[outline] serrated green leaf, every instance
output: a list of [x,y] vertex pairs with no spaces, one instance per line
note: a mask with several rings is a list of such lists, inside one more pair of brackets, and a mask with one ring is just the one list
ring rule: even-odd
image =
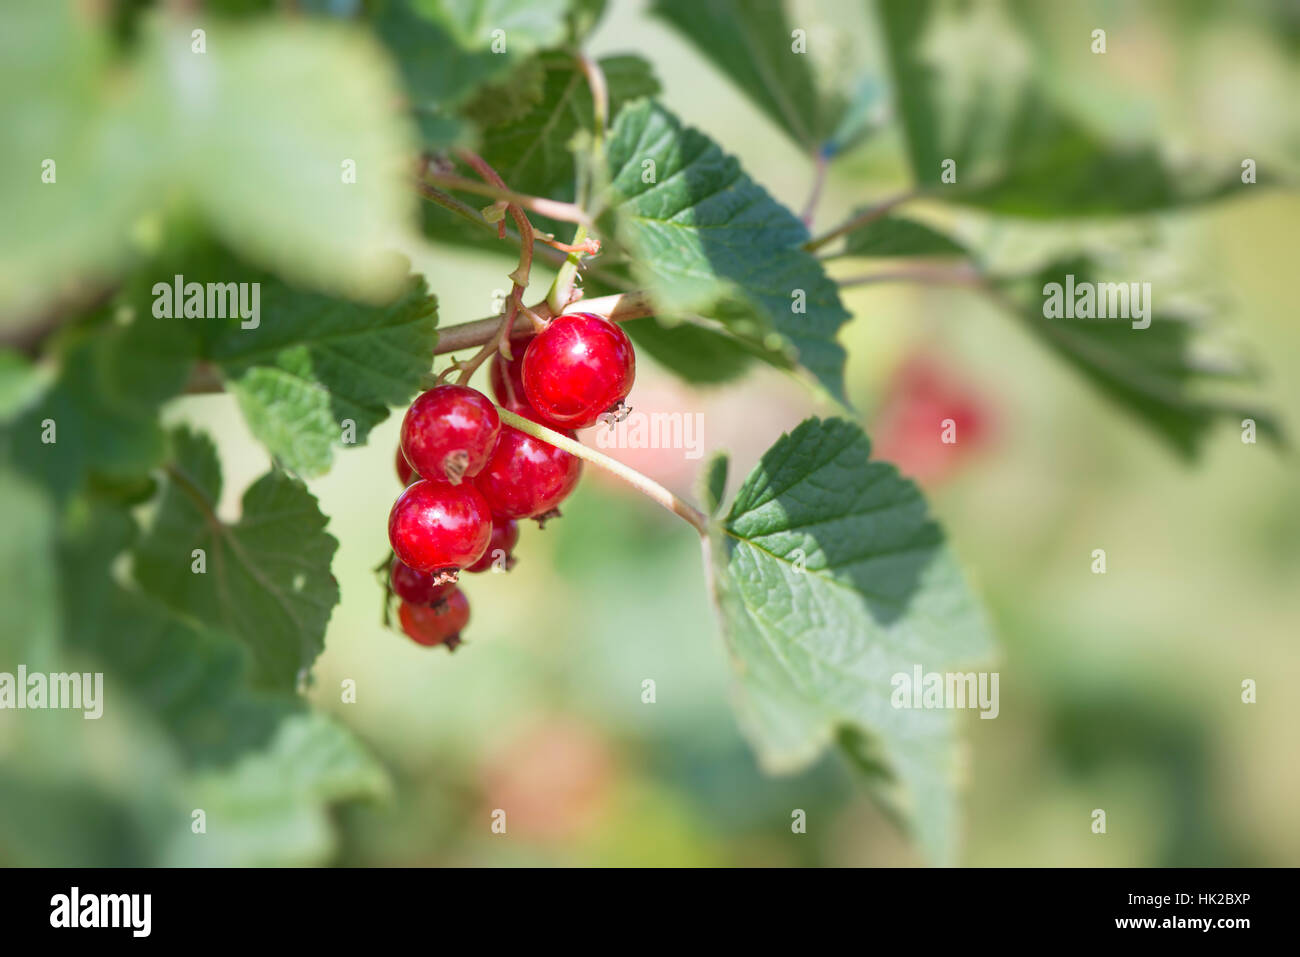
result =
[[425,148],[441,148],[465,138],[459,111],[483,85],[498,82],[530,54],[561,41],[566,28],[568,0],[544,0],[541,4],[524,0],[496,0],[488,4],[458,0],[392,0],[381,7],[375,18],[375,29],[396,60],[402,72],[411,106],[418,117]]
[[[479,152],[514,190],[571,201],[573,197],[575,165],[571,144],[578,131],[593,129],[592,98],[583,74],[571,56],[549,53],[529,62],[541,71],[543,86],[539,97],[527,112],[502,122],[478,116],[482,139]],[[611,117],[616,117],[624,104],[639,97],[656,94],[660,88],[649,63],[637,56],[614,56],[598,61],[606,79]]]
[[845,353],[835,336],[849,315],[840,302],[837,288],[814,257],[799,248],[809,237],[802,222],[744,174],[737,162],[701,133],[684,125],[659,105],[645,100],[627,106],[614,126],[607,149],[611,180],[607,229],[632,256],[637,284],[648,288],[665,316],[701,316],[715,321],[779,366],[796,361],[834,398],[846,403],[843,384]]
[[[1147,301],[1150,323],[1148,328],[1133,328],[1137,318],[1047,318],[1044,314],[1049,284],[1056,283],[1064,307],[1068,280],[1077,297],[1087,283],[1098,289],[1097,265],[1084,257],[1050,264],[1030,279],[1003,280],[998,283],[1008,305],[1033,334],[1078,370],[1108,398],[1153,429],[1181,455],[1192,458],[1197,452],[1208,428],[1219,418],[1255,419],[1260,433],[1281,441],[1281,430],[1273,414],[1245,400],[1208,395],[1204,388],[1212,379],[1249,378],[1244,369],[1238,375],[1200,361],[1195,354],[1196,322],[1152,297]],[[1111,290],[1103,280],[1097,298],[1106,297],[1106,310],[1111,312]],[[1124,281],[1126,300],[1131,284]]]
[[820,95],[809,62],[810,53],[793,50],[792,31],[781,0],[656,0],[652,11],[675,27],[706,57],[738,86],[771,120],[809,153],[819,151],[839,122],[843,103]]
[[921,222],[901,216],[887,215],[874,220],[848,234],[844,251],[847,255],[879,258],[920,256],[933,257],[966,255],[966,249],[948,236]]
[[[327,523],[314,498],[302,484],[277,468],[261,477],[244,492],[240,520],[230,525],[215,517],[221,490],[221,474],[214,447],[207,438],[182,429],[172,433],[173,459],[154,523],[134,550],[134,576],[143,589],[177,612],[235,636],[251,649],[257,684],[285,690],[293,688],[301,670],[310,667],[323,647],[324,630],[340,593],[329,567],[338,542],[324,530]],[[207,572],[198,575],[192,570],[195,549],[204,549]]]
[[[892,70],[896,108],[902,123],[913,173],[919,187],[934,190],[943,199],[1022,217],[1092,216],[1141,213],[1217,198],[1240,185],[1236,170],[1174,169],[1152,146],[1120,144],[1087,128],[1048,99],[1035,56],[1026,37],[998,6],[925,0],[903,3],[878,0],[875,4]],[[956,183],[941,184],[942,164],[951,159],[956,165]]]
[[[12,532],[0,545],[0,618],[0,670],[12,671],[22,662],[32,671],[103,672],[97,720],[86,720],[78,710],[50,711],[37,720],[9,723],[0,770],[0,855],[11,862],[76,866],[190,864],[214,861],[232,865],[324,863],[337,842],[325,814],[337,802],[381,796],[386,790],[384,772],[350,735],[330,719],[309,713],[298,695],[259,692],[245,684],[248,652],[231,636],[166,610],[113,573],[116,560],[135,541],[136,524],[127,510],[80,495],[55,519],[50,497],[0,468],[0,523]],[[206,833],[193,830],[195,807],[207,813]]]
[[51,386],[35,398],[28,398],[19,416],[5,423],[1,443],[19,469],[63,500],[80,488],[92,472],[117,480],[140,478],[162,460],[165,450],[164,435],[156,420],[161,405],[184,389],[198,347],[189,329],[181,325],[151,326],[140,316],[124,326],[113,323],[101,312],[88,328],[69,332],[58,348],[59,373]]
[[207,345],[206,357],[219,365],[253,432],[285,467],[306,476],[322,475],[331,465],[334,446],[363,444],[372,428],[388,416],[390,407],[405,404],[419,391],[422,376],[429,371],[437,338],[436,300],[426,294],[423,278],[416,277],[401,297],[386,306],[368,306],[304,292],[267,278],[261,284],[262,322],[256,329],[243,329],[233,322],[220,327],[221,335]]
[[920,665],[925,672],[940,672],[984,658],[992,649],[987,625],[918,489],[888,464],[870,461],[870,443],[859,427],[842,419],[809,420],[779,439],[746,480],[713,537],[715,591],[742,695],[742,721],[766,768],[786,771],[807,765],[845,727],[877,744],[880,758],[898,782],[909,821],[926,851],[937,860],[950,859],[956,835],[951,714],[941,710],[898,709],[891,705],[891,677]]

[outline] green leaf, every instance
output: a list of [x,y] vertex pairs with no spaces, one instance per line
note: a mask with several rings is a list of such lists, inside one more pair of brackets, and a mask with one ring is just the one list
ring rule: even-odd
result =
[[856,425],[840,419],[811,419],[780,439],[765,455],[743,485],[713,538],[715,591],[740,689],[742,722],[766,768],[783,772],[808,765],[843,729],[872,742],[902,796],[900,804],[925,850],[938,861],[951,859],[956,833],[952,715],[944,711],[893,708],[891,678],[898,673],[941,672],[985,658],[991,648],[987,625],[918,489],[888,464],[870,461],[870,441]]
[[381,7],[375,18],[376,30],[400,66],[411,105],[417,115],[425,148],[444,147],[465,138],[459,111],[483,85],[498,82],[530,54],[559,42],[564,37],[569,0],[495,0],[491,4],[464,0],[392,0]]
[[656,0],[652,11],[678,29],[697,49],[736,84],[771,120],[809,153],[819,151],[839,123],[842,103],[821,97],[809,61],[811,54],[793,51],[792,31],[780,0]]
[[724,500],[729,468],[729,457],[724,453],[719,452],[711,456],[702,472],[700,481],[701,495],[707,513],[711,516],[716,515]]
[[54,644],[62,620],[55,599],[57,581],[54,575],[53,537],[56,524],[53,503],[49,495],[35,484],[7,468],[0,468],[0,501],[6,530],[0,545],[0,581],[3,592],[0,602],[0,670],[13,673],[15,665],[22,663],[35,671],[52,662]]
[[640,351],[649,355],[662,365],[689,382],[699,384],[718,384],[731,381],[743,375],[752,365],[753,354],[734,339],[720,332],[687,322],[666,325],[652,317],[620,323]]
[[835,336],[849,315],[840,302],[837,288],[814,257],[799,248],[809,237],[802,222],[741,171],[739,163],[701,133],[686,126],[657,104],[643,100],[627,106],[614,126],[607,149],[611,180],[607,230],[630,255],[637,284],[650,290],[665,317],[702,317],[718,322],[758,354],[783,367],[797,361],[833,397],[844,403],[843,372],[845,353]]
[[512,45],[527,52],[556,43],[563,37],[564,21],[570,6],[569,0],[414,0],[416,9],[446,24],[460,44],[467,49],[490,47],[494,32],[500,30],[504,37],[508,54]]
[[157,120],[166,113],[165,90],[131,82],[108,82],[112,51],[107,36],[69,2],[20,3],[0,7],[0,88],[10,92],[0,99],[0,128],[5,131],[6,147],[0,151],[0,209],[4,209],[5,227],[0,233],[0,327],[28,320],[61,296],[97,289],[130,259],[132,250],[125,237],[133,216],[149,201],[168,149],[168,137],[159,135]]
[[50,385],[47,374],[42,367],[32,363],[24,356],[8,349],[0,350],[0,421],[7,421],[21,413],[30,403],[38,398]]
[[[534,69],[541,71],[542,87],[539,97],[523,115],[483,118],[479,110],[482,139],[479,152],[517,192],[568,200],[573,198],[575,164],[572,143],[578,131],[593,129],[592,97],[584,76],[570,55],[546,54],[522,66],[518,74],[526,79]],[[632,55],[603,58],[598,62],[605,75],[611,116],[616,118],[625,103],[642,96],[653,95],[660,90],[650,65],[643,59]]]
[[[0,156],[0,205],[8,225],[0,241],[0,314],[6,322],[26,321],[63,295],[96,293],[130,262],[160,209],[190,202],[239,253],[298,282],[371,301],[391,297],[410,268],[397,252],[415,240],[417,199],[407,182],[414,139],[398,105],[401,97],[379,48],[360,31],[321,21],[206,23],[206,53],[191,52],[190,25],[155,16],[144,22],[127,58],[111,48],[106,22],[67,3],[7,4],[0,16],[0,87],[29,92],[0,102],[0,124],[17,147]],[[355,183],[344,177],[349,162],[355,164]]]
[[1086,258],[1051,263],[1029,280],[1002,280],[997,283],[1006,301],[1030,332],[1078,370],[1106,396],[1154,430],[1183,456],[1194,457],[1209,427],[1219,418],[1256,420],[1259,433],[1281,441],[1281,430],[1273,414],[1247,401],[1207,394],[1205,388],[1212,380],[1252,379],[1248,369],[1234,362],[1208,361],[1197,354],[1197,322],[1160,302],[1159,297],[1148,297],[1149,328],[1133,328],[1138,319],[1045,317],[1050,284],[1056,283],[1063,308],[1069,281],[1077,299],[1087,283],[1097,290],[1096,300],[1105,297],[1107,311],[1111,311],[1110,296],[1122,286],[1132,289],[1127,281],[1113,287],[1099,280],[1097,265]]
[[[267,21],[248,27],[208,27],[208,53],[189,54],[190,28],[157,30],[146,52],[141,80],[176,91],[164,127],[176,150],[173,169],[218,235],[242,256],[294,282],[369,301],[382,301],[399,290],[410,267],[397,251],[413,240],[417,199],[409,184],[409,157],[415,152],[414,138],[397,105],[399,94],[380,48],[361,33],[324,22]],[[348,163],[355,172],[354,182],[347,179]]]
[[[1174,169],[1152,146],[1121,144],[1088,129],[1048,99],[1042,77],[1046,65],[1036,62],[1030,42],[997,5],[960,5],[933,0],[875,3],[891,65],[896,108],[902,123],[913,174],[919,187],[950,201],[973,205],[1003,214],[1030,217],[1097,216],[1142,213],[1217,198],[1238,187],[1237,170]],[[951,159],[956,165],[956,183],[941,184],[942,164]]]
[[261,284],[262,322],[256,329],[243,330],[234,322],[221,327],[221,337],[209,343],[205,356],[219,365],[252,431],[285,467],[307,476],[324,474],[332,464],[332,447],[364,444],[370,430],[389,415],[389,407],[406,404],[420,389],[421,377],[430,371],[436,339],[436,300],[426,294],[423,277],[411,280],[403,296],[385,306],[368,306],[313,294],[267,279]]
[[298,714],[281,721],[265,750],[249,753],[231,767],[195,776],[184,783],[185,805],[205,809],[207,833],[202,840],[183,830],[167,845],[163,860],[167,866],[297,866],[326,864],[337,846],[328,809],[333,803],[361,799],[378,799],[387,795],[389,786],[386,774],[350,733],[322,714]]
[[923,256],[930,257],[966,256],[966,249],[946,235],[916,220],[896,215],[887,215],[874,220],[848,234],[844,251],[847,255],[878,258]]
[[[153,525],[134,551],[134,574],[141,587],[177,612],[238,637],[251,649],[258,685],[292,690],[301,670],[309,667],[322,649],[325,628],[339,593],[329,566],[338,542],[324,530],[327,522],[307,488],[277,468],[261,477],[244,492],[240,521],[230,525],[216,517],[216,503],[220,500],[221,476],[215,449],[207,438],[182,429],[172,433],[174,458]],[[195,548],[205,551],[206,573],[194,572]]]
[[[76,710],[49,712],[39,721],[21,721],[9,728],[0,776],[0,854],[10,861],[78,866],[224,863],[290,865],[327,863],[337,843],[327,810],[338,802],[381,797],[387,790],[385,773],[349,733],[327,717],[310,713],[297,694],[259,692],[245,683],[250,653],[229,634],[170,611],[129,586],[116,561],[134,543],[138,529],[129,511],[83,494],[55,515],[49,495],[0,467],[0,520],[11,532],[0,545],[0,670],[12,671],[22,662],[33,672],[103,672],[98,720],[87,720]],[[205,810],[206,834],[192,830],[194,808]],[[43,826],[52,808],[60,812],[58,828]]]
[[102,311],[93,317],[89,327],[68,332],[58,351],[59,372],[53,384],[36,398],[29,397],[17,418],[4,424],[3,441],[18,468],[63,500],[80,488],[92,472],[117,480],[139,478],[160,463],[165,452],[164,434],[156,419],[163,403],[183,390],[198,346],[189,329],[180,325],[150,325],[151,318],[138,316],[124,327],[113,322]]

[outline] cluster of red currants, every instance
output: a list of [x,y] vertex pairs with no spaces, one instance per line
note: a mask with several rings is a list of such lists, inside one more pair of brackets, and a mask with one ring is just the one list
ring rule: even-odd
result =
[[[469,604],[457,583],[460,571],[508,570],[514,563],[512,551],[519,538],[518,521],[531,517],[541,523],[559,514],[557,506],[575,488],[583,467],[580,458],[501,422],[496,406],[478,391],[463,385],[443,384],[419,394],[405,414],[396,462],[398,477],[406,487],[392,507],[387,527],[394,556],[390,571],[390,590],[400,599],[399,619],[404,632],[420,645],[456,647],[469,617]],[[515,359],[494,355],[490,370],[491,391],[504,409],[573,438],[574,431],[603,421],[616,422],[627,413],[623,402],[635,381],[635,356],[629,337],[612,321],[588,312],[555,317],[538,334],[514,343]]]

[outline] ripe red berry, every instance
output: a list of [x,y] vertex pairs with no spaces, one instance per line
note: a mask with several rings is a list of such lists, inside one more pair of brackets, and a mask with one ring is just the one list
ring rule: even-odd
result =
[[[496,449],[487,465],[474,481],[495,516],[516,519],[531,517],[543,517],[554,509],[575,487],[581,474],[582,461],[571,454],[508,426],[502,428]],[[538,415],[529,408],[518,413],[534,421],[538,421]]]
[[396,452],[395,461],[396,472],[400,482],[404,486],[409,485],[415,476],[415,472],[407,460],[399,442]]
[[404,418],[401,434],[401,445],[407,459],[418,474],[427,480],[457,484],[463,479],[478,474],[490,456],[500,429],[500,421],[495,407],[481,392],[464,386],[444,384],[424,392],[413,401]]
[[435,574],[417,571],[397,559],[394,559],[391,566],[390,579],[392,590],[399,598],[416,605],[427,605],[435,603],[448,595],[456,586],[452,582],[435,583]]
[[507,360],[498,352],[494,353],[489,369],[489,379],[492,392],[497,401],[502,407],[517,413],[529,406],[524,392],[521,373],[524,354],[533,337],[524,338],[511,340],[513,360]]
[[468,572],[484,572],[493,568],[500,559],[504,569],[508,571],[514,566],[515,562],[512,552],[519,539],[519,530],[516,520],[494,516],[491,538],[487,549],[478,561],[464,570]]
[[632,345],[625,332],[610,320],[590,313],[575,313],[556,317],[527,345],[522,366],[522,381],[528,403],[543,419],[571,429],[584,428],[595,424],[603,413],[618,415],[635,379],[635,356]]
[[399,607],[399,620],[405,633],[418,644],[430,647],[445,643],[449,650],[454,650],[461,643],[460,634],[469,620],[469,605],[464,593],[453,586],[453,591],[443,600],[432,606],[414,604],[403,601]]
[[388,524],[390,543],[398,559],[417,571],[430,572],[460,569],[472,564],[481,557],[490,540],[492,516],[483,497],[470,482],[454,485],[418,480],[404,490],[393,505]]

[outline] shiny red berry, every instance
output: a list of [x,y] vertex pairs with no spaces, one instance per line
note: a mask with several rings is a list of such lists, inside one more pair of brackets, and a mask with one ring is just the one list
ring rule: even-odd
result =
[[524,354],[533,337],[529,337],[511,340],[513,359],[507,360],[498,352],[494,353],[489,369],[489,379],[492,392],[498,404],[511,411],[518,413],[529,406],[524,392],[521,373]]
[[570,429],[584,428],[595,424],[603,413],[618,415],[635,379],[635,356],[631,342],[624,331],[608,319],[589,313],[575,313],[557,317],[535,336],[526,349],[522,366],[522,381],[528,403],[545,420]]
[[399,608],[399,620],[404,632],[415,642],[424,646],[446,645],[452,651],[461,643],[460,634],[469,620],[469,605],[464,593],[453,586],[452,592],[443,600],[431,606],[414,604],[403,601]]
[[[488,464],[476,478],[475,483],[495,516],[515,519],[543,516],[554,509],[575,487],[581,474],[582,461],[571,454],[506,425],[502,429],[496,448]],[[530,408],[518,413],[536,422],[539,418]]]
[[500,421],[495,407],[488,398],[476,390],[464,386],[444,384],[424,392],[415,399],[406,413],[402,426],[401,445],[407,459],[418,474],[426,480],[457,484],[463,479],[477,475],[490,457],[500,429]]
[[519,539],[519,530],[516,520],[494,516],[492,533],[488,548],[477,562],[465,569],[468,572],[486,572],[498,564],[507,572],[516,564],[512,552]]
[[416,476],[399,443],[396,451],[395,462],[396,472],[400,482],[404,486],[409,485]]
[[432,573],[417,571],[395,558],[390,569],[390,581],[393,593],[405,601],[419,605],[430,605],[442,599],[455,589],[455,584],[450,582],[435,583],[436,576]]
[[486,549],[491,535],[492,515],[484,498],[470,482],[454,485],[417,480],[400,494],[390,512],[388,527],[390,543],[397,557],[416,571],[427,572],[461,569],[476,562]]

